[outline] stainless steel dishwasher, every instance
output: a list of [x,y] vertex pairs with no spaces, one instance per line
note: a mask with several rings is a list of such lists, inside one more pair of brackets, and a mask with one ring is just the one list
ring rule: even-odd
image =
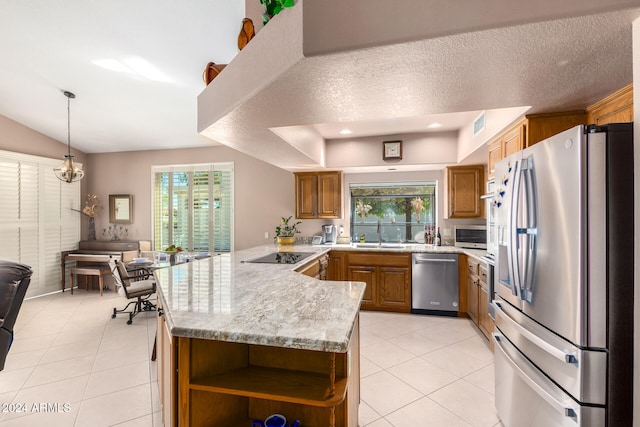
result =
[[412,257],[412,313],[457,316],[459,310],[458,271],[458,254],[414,253]]

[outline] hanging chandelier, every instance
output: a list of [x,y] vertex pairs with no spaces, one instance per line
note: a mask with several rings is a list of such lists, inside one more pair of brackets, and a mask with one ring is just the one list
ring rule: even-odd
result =
[[64,95],[68,98],[67,104],[68,126],[68,154],[64,156],[65,159],[62,165],[61,165],[53,170],[57,178],[68,183],[81,180],[84,176],[84,171],[73,162],[74,157],[71,153],[70,136],[70,100],[76,97],[74,94],[68,91],[63,91]]

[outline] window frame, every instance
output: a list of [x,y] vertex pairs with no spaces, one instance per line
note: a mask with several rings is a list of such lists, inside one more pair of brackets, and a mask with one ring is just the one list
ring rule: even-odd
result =
[[[386,182],[355,182],[349,184],[350,233],[354,241],[360,240],[361,233],[365,235],[365,242],[379,242],[378,235],[378,222],[380,223],[383,241],[391,243],[411,243],[416,241],[415,236],[420,232],[424,231],[425,227],[438,227],[438,180],[420,180],[418,181]],[[402,198],[407,199],[407,204],[412,199],[418,197],[431,199],[428,210],[420,221],[415,221],[415,212],[410,209],[410,221],[406,221],[406,211],[404,221],[395,216],[393,221],[391,215],[385,214],[383,218],[378,215],[372,220],[372,215],[368,214],[365,220],[361,218],[356,210],[357,200],[370,200],[392,198]],[[422,193],[416,193],[379,195],[354,195],[354,189],[360,189],[371,188],[375,189],[390,188],[400,188],[403,187],[431,187],[430,192]],[[391,236],[392,232],[395,236]]]
[[[188,244],[185,249],[192,251],[200,251],[193,248],[195,232],[194,215],[194,177],[198,174],[206,173],[212,175],[216,172],[227,172],[229,176],[228,189],[228,203],[229,207],[225,214],[211,209],[209,213],[208,231],[209,235],[208,242],[209,252],[233,252],[234,248],[234,171],[234,162],[222,162],[218,163],[152,166],[151,179],[152,183],[151,188],[152,210],[151,214],[152,228],[152,240],[155,250],[163,250],[163,247],[157,247],[159,243],[163,243],[157,235],[158,226],[156,222],[159,203],[156,199],[157,187],[156,178],[158,174],[179,173],[186,173],[188,179],[187,186],[188,222],[187,227],[188,231]],[[228,217],[228,225],[222,225],[229,230],[225,234],[228,239],[228,250],[216,250],[216,245],[214,237],[216,233],[215,215],[222,215]],[[207,188],[210,197],[208,200],[214,200],[215,187],[208,181]],[[167,217],[169,225],[174,222],[173,209],[169,209]],[[174,179],[168,181],[169,196],[173,196]],[[168,229],[168,241],[175,245],[172,236],[172,230]],[[215,203],[207,203],[208,206],[214,206]],[[172,205],[171,199],[168,205]]]

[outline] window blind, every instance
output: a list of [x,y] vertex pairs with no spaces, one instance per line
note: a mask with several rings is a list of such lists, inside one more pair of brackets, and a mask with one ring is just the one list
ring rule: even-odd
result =
[[2,240],[0,247],[0,259],[23,263],[32,267],[34,273],[26,296],[33,296],[60,290],[60,251],[76,249],[80,236],[80,214],[71,209],[80,210],[80,183],[63,183],[56,178],[52,169],[60,164],[60,160],[3,151],[0,151],[0,199],[3,205],[0,211],[0,233]]
[[228,252],[232,250],[233,234],[233,163],[215,163],[200,165],[163,166],[153,166],[154,247],[161,250],[173,244],[194,252]]

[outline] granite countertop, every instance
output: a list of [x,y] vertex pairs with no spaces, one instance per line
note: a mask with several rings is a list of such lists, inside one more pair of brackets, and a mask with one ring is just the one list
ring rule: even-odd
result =
[[[311,257],[297,264],[259,264],[241,262],[278,250],[272,245],[224,254],[155,271],[159,294],[168,326],[172,335],[177,336],[331,352],[347,352],[365,288],[365,284],[361,282],[322,281],[297,273],[294,269],[306,264]],[[315,252],[318,256],[328,251],[326,247],[308,247],[304,250]]]
[[277,251],[276,245],[267,245],[229,253],[217,254],[212,257],[155,271],[163,312],[172,335],[177,336],[331,352],[347,352],[366,284],[359,282],[322,281],[300,274],[296,270],[331,250],[374,252],[406,252],[462,253],[479,258],[487,251],[445,246],[437,247],[419,244],[389,246],[357,247],[346,245],[294,245],[295,252],[313,252],[311,256],[295,264],[268,264],[243,262]]

